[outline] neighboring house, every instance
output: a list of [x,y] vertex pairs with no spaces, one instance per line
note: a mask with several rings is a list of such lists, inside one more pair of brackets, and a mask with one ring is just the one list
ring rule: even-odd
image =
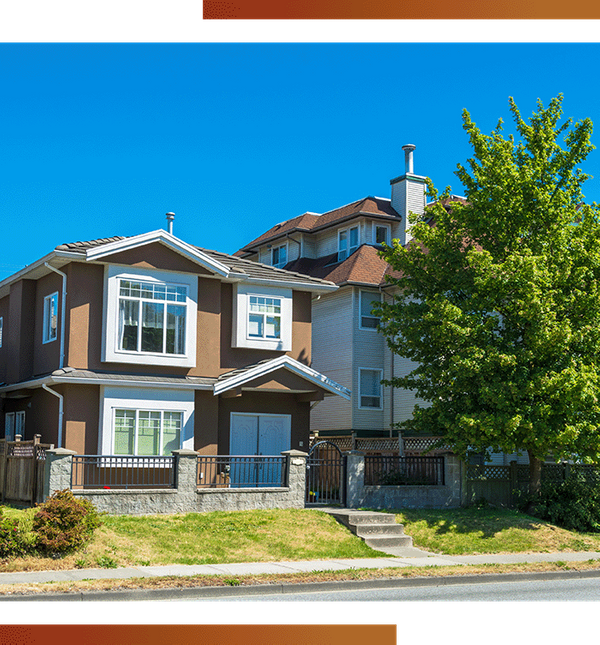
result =
[[144,234],[60,245],[49,254],[0,283],[0,436],[12,439],[17,433],[27,440],[40,433],[43,441],[84,454],[123,455],[169,455],[173,449],[190,448],[205,454],[278,454],[285,449],[308,449],[310,407],[330,394],[348,399],[350,392],[311,367],[311,299],[337,291],[337,286],[325,280],[262,265],[225,254],[192,246],[163,229]]
[[382,387],[381,380],[413,370],[412,362],[391,354],[382,335],[376,331],[378,320],[371,312],[373,303],[389,295],[385,275],[391,268],[378,255],[382,243],[390,244],[393,238],[405,245],[410,239],[408,216],[410,212],[422,214],[426,205],[425,177],[414,174],[412,154],[415,146],[404,146],[407,172],[391,181],[391,199],[369,196],[323,214],[307,213],[275,226],[236,253],[240,257],[298,272],[311,277],[332,281],[340,287],[336,292],[321,293],[313,303],[313,367],[327,374],[353,392],[350,402],[339,398],[324,401],[316,406],[311,416],[311,430],[322,436],[355,433],[360,436],[396,434],[393,425],[410,417],[417,400],[411,392]]

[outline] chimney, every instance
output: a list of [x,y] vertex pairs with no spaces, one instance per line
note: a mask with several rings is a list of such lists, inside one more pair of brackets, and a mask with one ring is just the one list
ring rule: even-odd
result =
[[173,222],[175,215],[173,212],[169,212],[167,213],[166,214],[166,218],[168,222],[168,232],[173,235]]
[[423,214],[426,203],[426,192],[425,177],[414,174],[414,157],[413,153],[416,148],[415,144],[408,144],[401,146],[405,154],[405,174],[391,180],[391,205],[401,217],[402,221],[398,237],[403,245],[410,241],[411,238],[409,230],[410,225],[409,220],[409,213]]

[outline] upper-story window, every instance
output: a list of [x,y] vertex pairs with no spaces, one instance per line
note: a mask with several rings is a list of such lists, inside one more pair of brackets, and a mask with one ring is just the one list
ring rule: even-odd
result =
[[355,226],[348,229],[343,229],[338,232],[338,261],[343,261],[357,249],[359,245],[359,227]]
[[248,338],[281,339],[281,299],[253,295],[249,295],[248,320]]
[[284,267],[287,263],[287,243],[276,247],[272,247],[271,252],[271,262],[272,266],[279,268]]
[[360,291],[360,329],[370,329],[375,330],[379,323],[380,319],[372,313],[373,306],[381,302],[381,294],[365,291]]
[[382,409],[381,383],[382,377],[382,369],[373,369],[359,368],[359,408]]
[[390,229],[389,225],[385,225],[376,224],[374,227],[374,243],[379,245],[384,244],[390,244]]
[[154,365],[193,367],[196,363],[196,323],[198,280],[194,274],[176,273],[139,268],[110,265],[106,268],[105,299],[105,314],[102,356],[102,361]]
[[119,304],[118,349],[127,351],[185,355],[185,344],[187,287],[174,284],[119,279]]
[[57,336],[58,304],[58,291],[45,297],[43,305],[43,343],[47,343],[56,340]]
[[249,348],[274,351],[290,351],[292,347],[293,313],[293,291],[288,287],[262,286],[240,283],[236,283],[233,289],[232,348]]

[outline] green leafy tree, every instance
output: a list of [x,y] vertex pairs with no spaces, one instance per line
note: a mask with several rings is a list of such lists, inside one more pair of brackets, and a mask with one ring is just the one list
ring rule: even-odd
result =
[[390,283],[398,288],[393,301],[380,305],[381,328],[392,351],[418,363],[408,376],[393,379],[389,384],[414,391],[428,406],[416,406],[413,418],[400,427],[443,435],[459,454],[489,450],[509,452],[524,450],[530,455],[531,493],[539,493],[542,461],[550,454],[558,457],[600,458],[600,223],[598,206],[585,204],[581,188],[588,176],[578,167],[591,150],[592,121],[562,121],[562,94],[545,106],[538,100],[537,109],[526,122],[512,98],[508,99],[518,135],[504,137],[502,119],[490,135],[483,134],[465,109],[462,122],[473,149],[473,157],[455,171],[464,186],[466,202],[450,201],[449,187],[439,198],[431,182],[428,190],[435,203],[423,216],[415,219],[412,230],[413,241],[404,248],[396,240],[381,253],[394,270]]

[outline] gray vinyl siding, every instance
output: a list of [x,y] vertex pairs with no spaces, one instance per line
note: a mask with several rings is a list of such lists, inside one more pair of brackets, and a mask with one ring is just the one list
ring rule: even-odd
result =
[[[353,388],[352,369],[352,288],[345,287],[331,294],[323,295],[317,300],[313,300],[312,309],[312,367],[347,388]],[[331,396],[318,403],[311,411],[311,431],[322,430],[350,430],[352,421],[351,403],[339,396]]]

